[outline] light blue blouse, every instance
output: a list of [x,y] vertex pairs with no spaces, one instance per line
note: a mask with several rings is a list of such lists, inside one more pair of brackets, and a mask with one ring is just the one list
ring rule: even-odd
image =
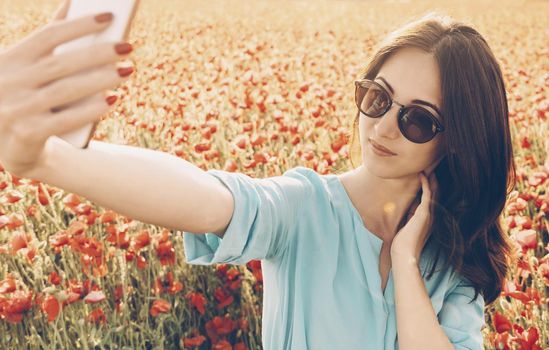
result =
[[[382,291],[379,270],[379,258],[383,241],[365,228],[361,218],[336,174],[321,175],[308,168],[299,166],[286,171],[283,175],[261,179],[221,170],[208,170],[207,173],[216,177],[232,192],[235,202],[233,216],[222,240],[213,233],[198,234],[183,232],[186,263],[204,265],[216,263],[245,264],[251,260],[261,260],[263,279],[262,343],[265,350],[291,349],[296,350],[398,349],[393,279],[390,270],[385,292]],[[483,350],[482,328],[485,324],[483,296],[479,294],[475,302],[469,304],[474,294],[473,287],[467,285],[468,280],[457,275],[452,269],[440,271],[444,258],[441,253],[436,271],[430,280],[425,279],[433,253],[426,246],[420,260],[420,269],[435,312],[444,331],[456,350]]]

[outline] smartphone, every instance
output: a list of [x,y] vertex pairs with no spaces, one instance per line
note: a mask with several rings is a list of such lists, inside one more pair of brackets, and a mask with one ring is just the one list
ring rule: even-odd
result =
[[[96,14],[104,12],[112,12],[114,16],[110,25],[104,31],[84,36],[79,38],[62,44],[56,47],[53,52],[54,55],[102,42],[110,42],[127,41],[132,21],[137,10],[139,0],[71,0],[66,19],[72,19],[92,14]],[[86,149],[95,131],[98,121],[88,124],[81,128],[61,135],[56,135],[76,147]],[[58,111],[82,102],[91,97],[87,97],[79,101],[73,102],[55,109]]]

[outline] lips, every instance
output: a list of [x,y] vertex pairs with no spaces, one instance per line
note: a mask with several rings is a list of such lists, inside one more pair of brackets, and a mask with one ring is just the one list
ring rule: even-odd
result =
[[388,153],[394,155],[396,155],[396,153],[395,153],[389,149],[377,143],[371,139],[370,140],[371,144],[376,148],[380,150]]

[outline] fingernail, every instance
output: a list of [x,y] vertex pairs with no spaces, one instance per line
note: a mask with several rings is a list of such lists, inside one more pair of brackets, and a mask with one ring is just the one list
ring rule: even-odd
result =
[[113,95],[106,97],[106,102],[110,105],[114,104],[117,99],[117,96]]
[[107,13],[102,13],[97,15],[94,17],[96,22],[100,23],[112,21],[113,15],[111,12],[105,12]]
[[133,49],[132,45],[128,43],[120,43],[116,45],[115,46],[115,50],[117,53],[122,55],[131,52]]
[[134,68],[132,67],[124,67],[122,68],[118,68],[118,73],[121,77],[125,77],[131,74],[134,70]]

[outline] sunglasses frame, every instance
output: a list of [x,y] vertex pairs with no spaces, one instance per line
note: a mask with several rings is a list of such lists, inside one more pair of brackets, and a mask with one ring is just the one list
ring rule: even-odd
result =
[[[360,79],[355,81],[355,103],[360,112],[368,117],[373,118],[378,118],[384,115],[392,108],[393,102],[400,106],[398,114],[398,122],[399,128],[404,137],[405,137],[410,141],[416,143],[425,143],[431,141],[435,137],[437,133],[442,132],[446,129],[444,127],[441,123],[429,110],[419,105],[415,104],[407,105],[403,105],[394,100],[388,92],[383,86],[376,82],[372,80],[368,79]],[[406,111],[412,108],[417,108],[421,109],[426,112],[435,127],[435,130],[431,138],[427,140],[422,142],[418,142],[414,140],[409,139],[403,131],[402,120]],[[358,99],[358,92],[359,88],[363,88],[362,84],[366,82],[375,85],[385,94],[386,94],[389,102],[386,108],[382,112],[375,116],[370,115],[361,110]]]

